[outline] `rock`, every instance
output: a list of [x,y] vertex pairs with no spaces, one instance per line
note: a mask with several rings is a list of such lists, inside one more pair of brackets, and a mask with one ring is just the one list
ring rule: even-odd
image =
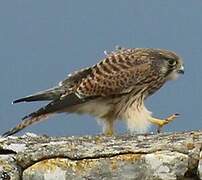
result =
[[201,180],[202,178],[202,152],[200,152],[200,157],[198,167],[198,174]]
[[0,179],[3,180],[11,180],[9,179],[15,180],[19,180],[21,176],[22,171],[21,170],[21,169],[17,164],[15,160],[15,159],[14,155],[8,154],[9,155],[4,154],[6,155],[0,155]]
[[176,152],[164,151],[159,151],[161,152],[157,152],[145,155],[145,163],[146,163],[148,168],[153,172],[149,173],[152,175],[152,179],[173,180],[181,178],[183,178],[188,169],[188,156],[184,154]]
[[16,137],[0,138],[0,176],[3,179],[48,180],[63,180],[98,179],[126,180],[130,179],[139,180],[160,180],[193,179],[202,178],[202,162],[200,157],[202,140],[202,131],[195,131],[191,132],[171,133],[136,135],[125,135],[113,137],[97,136],[71,137],[55,137],[39,136],[30,133],[20,137]]

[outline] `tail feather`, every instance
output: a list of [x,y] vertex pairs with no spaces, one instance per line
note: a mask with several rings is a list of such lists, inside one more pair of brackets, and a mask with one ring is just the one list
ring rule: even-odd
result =
[[24,117],[22,122],[10,130],[3,134],[4,137],[6,137],[14,134],[20,131],[30,125],[40,122],[46,118],[51,114],[58,112],[62,112],[66,110],[63,110],[74,105],[84,103],[85,101],[77,97],[77,95],[73,94],[71,94],[67,96],[62,98],[63,99],[58,99],[49,103],[49,104],[30,114]]
[[1,136],[6,137],[7,137],[12,135],[31,125],[34,124],[35,124],[41,121],[46,119],[47,117],[48,119],[48,114],[45,115],[32,118],[30,118],[26,119],[17,125],[13,128],[6,132]]
[[14,101],[13,100],[13,105],[14,103],[25,102],[40,101],[54,100],[59,98],[60,97],[63,92],[64,94],[64,89],[63,91],[60,87],[56,87],[56,88],[49,89],[44,91],[39,92],[35,94],[21,98]]

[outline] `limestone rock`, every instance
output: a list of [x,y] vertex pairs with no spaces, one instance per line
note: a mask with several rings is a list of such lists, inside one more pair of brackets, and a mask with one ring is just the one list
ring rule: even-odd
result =
[[194,131],[192,132],[171,133],[136,135],[125,135],[113,137],[97,136],[71,137],[56,137],[38,136],[30,133],[20,137],[16,137],[0,138],[0,179],[50,180],[61,180],[100,179],[125,180],[129,179],[146,180],[160,180],[193,179],[202,178],[202,157],[201,149],[202,141],[202,131]]
[[198,174],[201,180],[202,178],[202,152],[200,152],[200,157],[198,167]]

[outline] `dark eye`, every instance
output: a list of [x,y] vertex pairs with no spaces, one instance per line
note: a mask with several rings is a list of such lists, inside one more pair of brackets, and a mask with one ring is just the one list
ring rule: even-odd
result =
[[175,66],[177,62],[176,61],[175,59],[168,59],[168,64],[171,66]]

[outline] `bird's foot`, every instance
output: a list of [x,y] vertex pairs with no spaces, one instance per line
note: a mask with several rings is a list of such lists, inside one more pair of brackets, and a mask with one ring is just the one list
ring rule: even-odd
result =
[[106,129],[103,133],[104,136],[109,136],[109,137],[114,135],[114,133],[113,129],[109,128],[110,129]]
[[148,120],[153,124],[157,126],[157,133],[160,133],[162,128],[162,127],[171,122],[180,115],[176,113],[177,114],[173,114],[164,119],[160,119],[152,117]]

